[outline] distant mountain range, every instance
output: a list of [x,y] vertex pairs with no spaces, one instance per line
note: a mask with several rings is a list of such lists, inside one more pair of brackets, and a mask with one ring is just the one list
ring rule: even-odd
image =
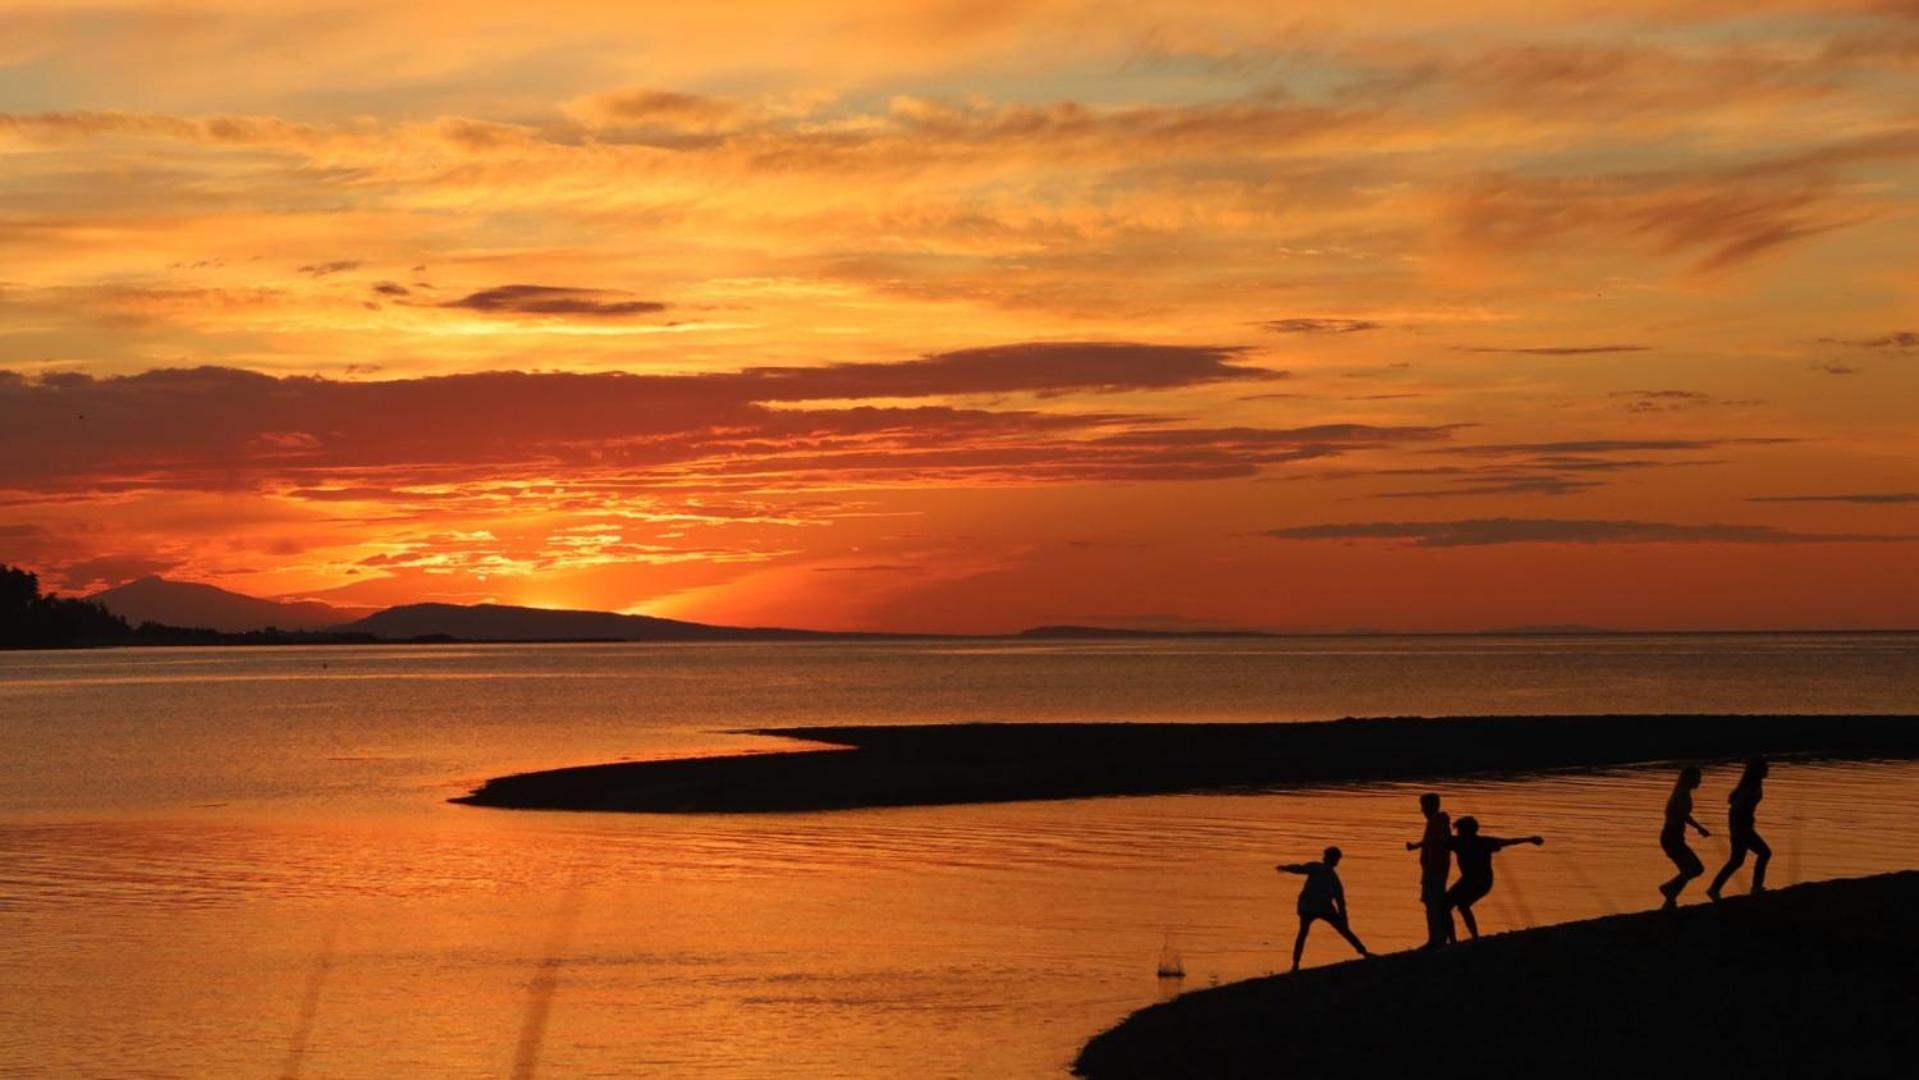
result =
[[542,609],[491,604],[467,605],[423,603],[397,606],[333,628],[342,633],[365,633],[392,639],[443,637],[471,641],[546,641],[571,640],[654,641],[712,641],[842,639],[852,637],[894,637],[898,635],[840,633],[776,628],[737,628],[670,619],[599,611]]
[[1277,636],[1267,631],[1222,629],[1166,630],[1075,625],[1050,625],[1031,628],[1019,632],[1016,636],[1023,639],[1052,640],[1155,638],[1262,638]]
[[[380,609],[331,605],[317,601],[280,601],[253,597],[208,585],[147,577],[86,596],[136,625],[145,622],[238,634],[272,627],[284,631],[326,631],[345,636],[367,635],[388,640],[447,639],[466,641],[726,641],[879,640],[967,636],[818,631],[769,627],[734,627],[601,611],[544,609],[492,604],[464,605],[425,602]],[[1041,640],[1170,637],[1264,637],[1256,631],[1166,632],[1081,626],[1036,627],[1011,636]]]
[[135,625],[150,621],[176,627],[210,629],[233,634],[273,627],[283,630],[321,630],[333,628],[379,610],[371,607],[343,607],[316,601],[279,601],[254,597],[207,585],[148,576],[86,596]]

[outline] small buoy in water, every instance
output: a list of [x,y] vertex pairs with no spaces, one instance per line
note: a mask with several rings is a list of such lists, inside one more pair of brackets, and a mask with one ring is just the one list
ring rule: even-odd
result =
[[1157,973],[1158,978],[1184,978],[1185,972],[1181,955],[1169,932],[1165,936],[1158,960]]

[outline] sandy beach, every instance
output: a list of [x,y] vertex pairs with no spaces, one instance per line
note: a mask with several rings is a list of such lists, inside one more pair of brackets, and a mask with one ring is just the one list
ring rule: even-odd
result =
[[1919,756],[1919,721],[1908,715],[1596,715],[1566,716],[1399,717],[1277,724],[971,724],[759,729],[756,734],[820,743],[831,749],[592,765],[494,777],[456,803],[503,808],[654,812],[782,812],[1267,788],[1618,767],[1669,761],[1728,761],[1752,755],[1829,760],[1899,759]]

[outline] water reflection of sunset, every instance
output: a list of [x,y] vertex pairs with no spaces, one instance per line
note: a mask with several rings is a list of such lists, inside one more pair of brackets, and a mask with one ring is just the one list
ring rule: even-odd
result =
[[[1293,887],[1272,874],[1273,861],[1309,857],[1337,837],[1355,925],[1376,950],[1408,949],[1421,938],[1416,866],[1400,845],[1418,832],[1414,787],[1269,796],[1200,796],[722,819],[490,814],[223,822],[218,815],[170,825],[0,826],[11,877],[0,898],[32,915],[4,946],[9,960],[66,972],[13,1038],[14,1052],[63,1073],[255,1073],[281,1067],[315,966],[324,963],[302,1075],[363,1075],[401,1066],[413,1076],[507,1075],[551,949],[558,949],[540,1048],[541,1076],[600,1070],[736,1077],[1061,1074],[1080,1041],[1162,993],[1153,966],[1168,932],[1178,939],[1190,989],[1285,968]],[[1666,865],[1646,837],[1670,778],[1640,774],[1448,786],[1449,802],[1500,829],[1545,834],[1547,846],[1506,857],[1479,919],[1489,933],[1645,908]],[[1903,867],[1918,848],[1909,765],[1783,769],[1769,798],[1777,885]],[[1308,945],[1308,968],[1347,958],[1329,935]],[[1700,843],[1709,862],[1723,857],[1723,840]],[[91,1037],[108,1016],[119,1041]],[[1708,778],[1716,790],[1732,783],[1729,769]]]

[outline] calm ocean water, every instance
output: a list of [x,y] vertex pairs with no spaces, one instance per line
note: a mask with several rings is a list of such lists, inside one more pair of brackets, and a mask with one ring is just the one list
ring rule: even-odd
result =
[[[0,1074],[194,1076],[1059,1076],[1083,1038],[1163,994],[1282,967],[1297,884],[1270,869],[1339,842],[1356,928],[1377,950],[1407,947],[1420,937],[1414,865],[1399,844],[1419,831],[1412,790],[1394,787],[1261,795],[1178,796],[800,815],[659,817],[483,811],[444,803],[489,774],[554,765],[779,745],[740,730],[771,724],[1058,720],[1283,720],[1378,714],[1919,711],[1919,635],[1739,635],[1654,637],[1298,639],[1199,643],[410,647],[0,654]],[[1481,923],[1501,930],[1650,906],[1666,867],[1653,840],[1669,777],[1660,771],[1447,785],[1449,801],[1499,834],[1545,833],[1547,846],[1505,853]],[[1780,883],[1919,865],[1919,765],[1781,766],[1761,810]],[[1152,969],[1169,939],[1186,960],[1184,984],[1161,984]],[[1700,802],[1709,825],[1722,817],[1726,770],[1710,770]],[[1344,960],[1335,939],[1314,937],[1307,963]],[[1718,835],[1698,845],[1709,864],[1725,853]]]

